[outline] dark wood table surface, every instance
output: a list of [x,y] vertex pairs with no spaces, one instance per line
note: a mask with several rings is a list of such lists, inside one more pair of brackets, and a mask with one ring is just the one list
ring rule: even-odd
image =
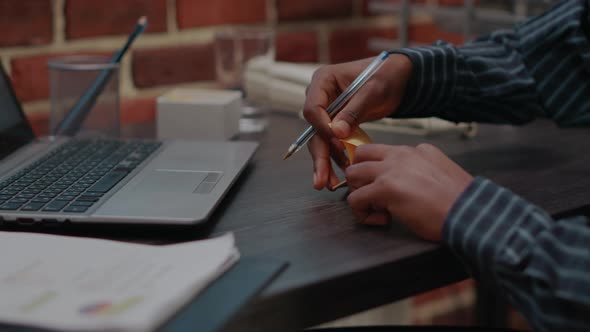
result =
[[[359,226],[346,203],[346,190],[316,192],[312,187],[312,163],[309,154],[304,149],[286,162],[281,159],[289,144],[307,127],[303,121],[291,115],[272,114],[270,128],[262,134],[243,135],[238,139],[256,139],[261,145],[252,162],[216,211],[207,227],[179,232],[158,232],[154,234],[125,233],[126,239],[142,241],[151,236],[154,242],[170,242],[219,234],[230,231],[235,234],[240,252],[246,256],[256,256],[287,261],[290,265],[261,296],[227,327],[227,331],[294,331],[387,303],[466,278],[467,274],[457,259],[444,247],[420,240],[398,225],[387,228],[375,228]],[[561,129],[546,120],[540,120],[523,127],[480,125],[477,137],[463,140],[456,132],[427,137],[379,132],[371,132],[372,139],[382,143],[415,145],[422,142],[435,144],[471,173],[488,177],[509,188],[554,214],[567,212],[586,205],[590,200],[590,178],[587,174],[590,157],[589,128]],[[129,127],[126,134],[145,136],[145,127],[138,128]]]
[[[285,331],[311,325],[398,299],[462,279],[466,275],[461,265],[446,249],[418,239],[398,226],[386,230],[358,226],[345,202],[346,192],[316,192],[311,187],[311,160],[307,152],[303,150],[292,159],[282,162],[281,158],[287,146],[307,125],[298,119],[285,116],[273,116],[270,130],[261,139],[262,145],[251,168],[225,210],[220,213],[215,232],[234,231],[244,254],[261,255],[285,259],[291,263],[290,267],[234,325],[243,330],[252,323],[268,327],[269,331]],[[560,129],[548,121],[538,121],[524,127],[481,125],[477,137],[467,140],[454,133],[425,137],[377,132],[370,133],[373,139],[382,143],[415,145],[425,141],[435,144],[473,174],[487,176],[555,214],[573,210],[590,203],[590,177],[586,176],[590,159],[587,155],[589,128]]]

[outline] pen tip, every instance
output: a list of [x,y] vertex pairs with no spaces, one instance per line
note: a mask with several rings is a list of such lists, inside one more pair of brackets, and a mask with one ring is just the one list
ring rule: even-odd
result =
[[288,151],[283,157],[283,160],[285,160],[289,158],[292,154],[292,151]]
[[147,24],[147,17],[145,16],[143,16],[139,18],[138,23],[138,24],[143,25]]

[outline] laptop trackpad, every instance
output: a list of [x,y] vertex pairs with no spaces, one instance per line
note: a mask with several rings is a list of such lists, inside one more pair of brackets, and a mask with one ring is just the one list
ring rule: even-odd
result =
[[146,192],[168,192],[193,193],[210,173],[202,171],[182,170],[153,170],[139,183],[135,187],[135,191]]

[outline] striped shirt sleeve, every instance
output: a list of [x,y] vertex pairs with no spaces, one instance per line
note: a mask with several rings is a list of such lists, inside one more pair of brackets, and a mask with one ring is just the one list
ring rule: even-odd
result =
[[477,177],[462,194],[450,211],[443,228],[443,239],[466,263],[481,280],[490,282],[502,289],[514,306],[522,312],[535,331],[590,331],[590,256],[590,223],[585,217],[560,220],[553,220],[547,213],[511,192],[484,178]]
[[[499,31],[459,47],[443,42],[427,47],[401,49],[393,52],[407,55],[413,63],[413,74],[406,91],[405,99],[394,115],[402,117],[435,116],[454,121],[469,121],[522,124],[541,116],[550,118],[560,125],[590,125],[590,50],[588,20],[588,2],[581,0],[564,0],[545,14],[527,21],[509,30]],[[484,178],[477,177],[455,203],[445,221],[442,239],[467,265],[476,277],[501,289],[513,305],[523,313],[535,331],[590,331],[590,227],[590,223],[585,216],[555,221],[543,210],[522,198]]]
[[590,44],[588,40],[588,13],[586,0],[569,0],[561,2],[546,13],[507,30],[500,30],[458,47],[441,41],[432,46],[399,49],[392,52],[404,54],[410,58],[413,64],[413,74],[408,84],[404,100],[394,115],[398,117],[417,117],[436,116],[453,121],[474,121],[478,122],[524,124],[539,116],[551,118],[561,125],[573,125],[590,124]]

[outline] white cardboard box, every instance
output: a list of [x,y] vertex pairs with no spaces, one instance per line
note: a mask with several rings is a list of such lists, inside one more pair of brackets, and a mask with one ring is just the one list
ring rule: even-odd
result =
[[242,94],[238,91],[178,88],[158,97],[156,110],[157,130],[157,138],[162,139],[194,139],[217,140],[227,140],[239,133],[239,123],[242,100]]

